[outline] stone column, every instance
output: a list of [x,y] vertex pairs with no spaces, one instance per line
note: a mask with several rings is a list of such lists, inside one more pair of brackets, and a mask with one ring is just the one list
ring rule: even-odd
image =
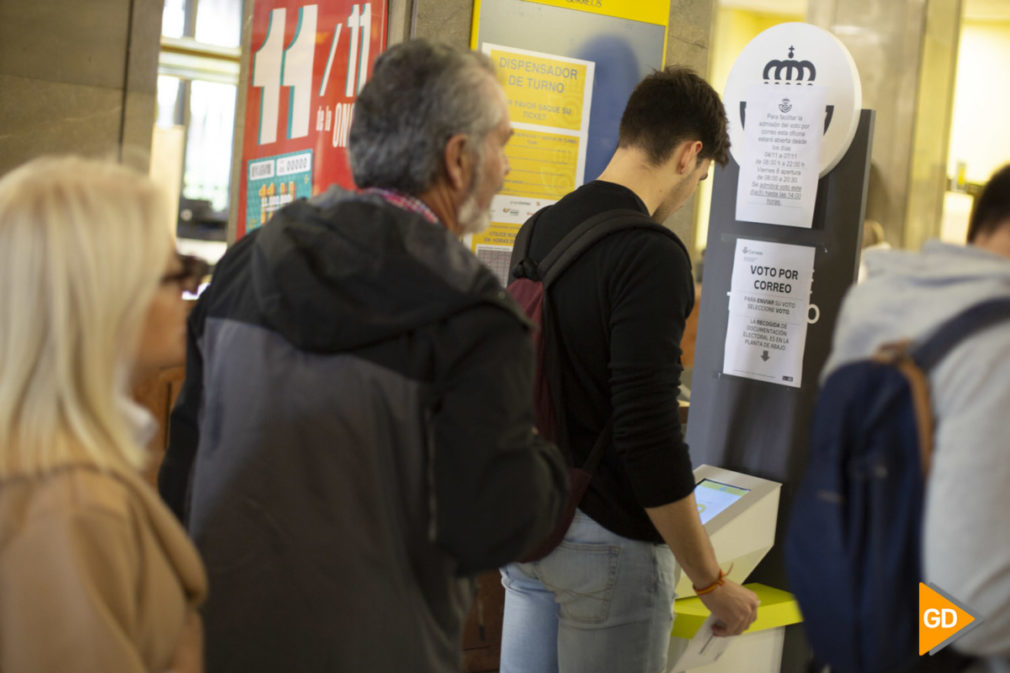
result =
[[[671,0],[665,64],[670,65],[683,65],[691,68],[705,78],[708,71],[711,44],[716,9],[716,0]],[[697,193],[676,212],[671,215],[664,224],[674,231],[693,255],[696,248],[695,242],[697,230],[695,225],[698,200]]]
[[890,244],[916,250],[926,238],[939,236],[946,179],[947,151],[951,123],[962,0],[811,0],[807,20],[836,34],[851,52],[859,71],[863,90],[863,107],[877,110],[866,217],[880,221]]
[[158,0],[39,0],[35,2],[0,2],[0,159],[0,174],[34,157],[54,153],[75,153],[119,160],[147,172],[155,116],[157,62],[160,45],[162,3]]
[[474,9],[472,0],[411,0],[412,7],[409,38],[424,38],[462,48],[469,48],[473,13]]
[[387,47],[409,39],[410,35],[410,28],[413,10],[413,0],[388,0],[387,4],[388,12]]

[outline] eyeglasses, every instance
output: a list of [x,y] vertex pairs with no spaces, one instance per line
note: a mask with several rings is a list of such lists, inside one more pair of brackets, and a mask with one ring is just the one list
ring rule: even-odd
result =
[[177,254],[177,259],[181,266],[180,270],[163,276],[160,280],[161,285],[175,284],[183,291],[196,294],[200,286],[210,269],[209,264],[196,256]]

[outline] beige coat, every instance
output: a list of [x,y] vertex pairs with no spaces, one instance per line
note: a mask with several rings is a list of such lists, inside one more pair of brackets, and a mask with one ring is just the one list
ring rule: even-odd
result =
[[196,608],[206,592],[206,580],[201,561],[181,526],[140,476],[126,471],[103,472],[83,464],[65,467],[38,478],[8,477],[0,480],[0,673],[57,673],[61,671],[111,673],[201,670],[202,636]]

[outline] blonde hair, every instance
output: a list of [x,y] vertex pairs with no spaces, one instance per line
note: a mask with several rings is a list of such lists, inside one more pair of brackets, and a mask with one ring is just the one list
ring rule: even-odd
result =
[[74,157],[52,157],[33,160],[0,179],[0,476],[41,472],[84,457],[105,468],[115,464],[140,468],[146,457],[145,449],[137,444],[121,407],[147,311],[174,245],[164,196],[149,178],[116,164]]

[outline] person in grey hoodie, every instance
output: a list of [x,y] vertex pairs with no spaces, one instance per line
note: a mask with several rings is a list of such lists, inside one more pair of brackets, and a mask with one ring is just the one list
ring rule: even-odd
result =
[[[1010,415],[1010,320],[965,338],[929,374],[936,426],[933,463],[927,482],[924,522],[924,580],[933,583],[982,616],[982,622],[952,644],[956,650],[982,658],[971,670],[1010,671]],[[919,253],[894,250],[869,251],[866,255],[867,281],[850,289],[840,313],[831,354],[822,376],[853,360],[865,358],[883,344],[903,339],[924,340],[942,323],[973,304],[995,297],[1010,297],[1010,168],[1009,164],[994,174],[976,201],[970,218],[967,247],[929,240]]]
[[532,400],[534,366],[530,322],[492,274],[456,237],[480,229],[509,168],[503,148],[512,133],[505,98],[486,56],[421,41],[396,45],[379,57],[355,105],[349,145],[352,173],[361,193],[333,189],[311,202],[295,201],[229,249],[191,316],[186,382],[171,418],[171,443],[158,479],[161,494],[185,521],[206,563],[211,588],[205,611],[207,670],[213,673],[319,672],[440,673],[461,669],[461,628],[471,600],[473,573],[500,566],[525,554],[551,531],[565,502],[567,477],[561,453],[535,433]]

